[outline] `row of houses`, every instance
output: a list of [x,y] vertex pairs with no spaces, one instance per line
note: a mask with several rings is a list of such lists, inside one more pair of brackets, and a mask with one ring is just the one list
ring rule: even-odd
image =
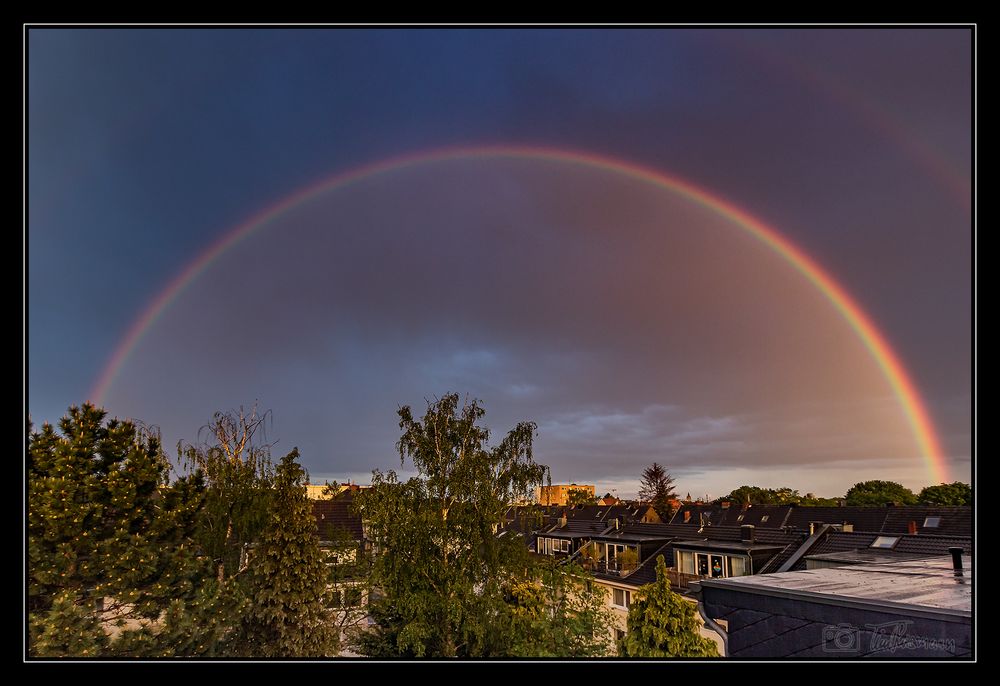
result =
[[[902,578],[912,581],[917,568],[938,570],[919,577],[924,584],[941,579],[941,567],[957,554],[966,558],[966,569],[972,568],[972,508],[935,506],[879,507],[742,506],[685,504],[665,523],[648,504],[619,502],[612,505],[516,506],[509,508],[497,535],[520,535],[532,553],[581,563],[607,591],[607,603],[617,619],[613,639],[623,637],[632,596],[640,587],[655,580],[655,560],[663,555],[673,588],[699,607],[703,621],[702,634],[716,641],[722,654],[778,657],[798,650],[811,656],[826,649],[835,637],[840,647],[848,639],[826,630],[830,625],[795,617],[796,610],[785,607],[784,624],[760,623],[764,607],[774,606],[778,585],[815,590],[824,583],[815,575],[837,577],[826,586],[832,591],[816,616],[835,617],[831,610],[850,585],[845,578],[855,579],[858,590],[865,573],[891,577],[886,567],[906,565]],[[353,494],[348,492],[335,499],[312,501],[319,533],[332,565],[354,562],[343,553],[345,539],[357,550],[365,544],[363,523],[351,509]],[[935,646],[927,654],[934,656],[966,655],[971,640],[963,637],[970,624],[971,608],[963,610],[971,584],[971,571],[967,571],[957,592],[937,591],[939,596],[949,598],[947,612],[958,612],[957,633],[948,634],[952,651]],[[365,602],[359,580],[341,578],[341,610],[362,621]],[[925,618],[935,613],[916,590],[910,600],[925,604],[902,609]],[[808,633],[806,643],[773,639],[798,623],[807,628],[793,632],[800,639]],[[754,605],[754,611],[734,605],[739,598],[743,604]],[[804,586],[797,575],[811,575]],[[930,632],[925,621],[921,631]],[[884,611],[877,618],[887,621]],[[864,645],[877,645],[873,638]]]
[[[689,505],[683,506],[664,524],[647,505],[622,503],[614,506],[578,506],[571,508],[510,508],[505,526],[523,536],[532,552],[581,562],[608,591],[609,603],[620,619],[614,633],[621,637],[633,592],[655,579],[655,559],[662,555],[667,563],[673,588],[698,604],[705,624],[701,633],[717,641],[723,654],[781,657],[800,651],[803,656],[829,653],[844,654],[843,643],[880,655],[879,637],[849,641],[838,632],[850,632],[836,623],[819,625],[794,616],[778,629],[761,620],[778,581],[796,588],[804,571],[811,578],[803,587],[824,586],[818,575],[832,577],[824,612],[829,618],[841,595],[847,604],[860,602],[844,594],[853,585],[833,582],[833,577],[861,579],[868,573],[884,580],[893,564],[907,565],[898,584],[913,580],[916,569],[937,569],[919,578],[924,584],[942,581],[939,568],[953,556],[972,555],[972,508],[932,506],[902,507],[836,507]],[[923,652],[912,646],[906,656],[963,656],[970,650],[971,570],[960,578],[961,584],[944,587],[938,582],[934,593],[947,600],[945,608],[933,608],[933,601],[916,591],[906,597],[919,604],[893,609],[924,617],[941,609],[957,615],[959,621],[937,625],[939,641],[923,640],[932,647]],[[755,594],[756,609],[747,614],[731,604],[736,597],[748,598],[760,589],[747,579],[761,579],[772,576],[765,595]],[[803,627],[796,636],[810,636],[806,643],[772,640],[798,623]],[[741,638],[729,641],[728,616],[746,619],[732,628]],[[883,609],[875,614],[885,626],[898,627],[899,616],[890,621]],[[716,598],[707,610],[702,598],[705,594]],[[857,592],[864,596],[866,584],[856,581]],[[727,587],[730,581],[741,581],[736,590]]]

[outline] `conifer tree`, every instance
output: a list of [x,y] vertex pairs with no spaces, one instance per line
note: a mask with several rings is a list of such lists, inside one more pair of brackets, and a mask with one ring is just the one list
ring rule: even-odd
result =
[[319,543],[317,528],[305,487],[305,472],[298,463],[299,451],[294,449],[280,461],[276,473],[272,509],[260,543],[252,549],[249,561],[247,586],[249,603],[241,624],[232,643],[235,653],[252,657],[330,657],[337,653],[339,637],[326,607],[329,575]]
[[693,605],[671,590],[664,557],[660,554],[656,561],[656,581],[641,587],[633,595],[627,619],[627,634],[619,643],[619,655],[625,657],[713,657],[718,655],[715,643],[700,635]]
[[192,598],[199,580],[208,571],[208,561],[192,546],[192,535],[204,492],[200,473],[169,483],[170,464],[163,453],[157,436],[116,419],[103,423],[106,413],[89,404],[72,408],[60,422],[60,434],[49,424],[29,435],[27,459],[28,497],[28,580],[29,654],[41,656],[78,656],[116,649],[107,636],[113,624],[129,623],[128,630],[151,630],[169,603]]

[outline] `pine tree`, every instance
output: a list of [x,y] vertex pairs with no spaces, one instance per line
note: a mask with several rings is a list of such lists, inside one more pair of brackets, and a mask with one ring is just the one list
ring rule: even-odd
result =
[[646,468],[642,473],[641,486],[638,494],[640,499],[651,504],[662,522],[668,522],[673,514],[673,508],[670,501],[675,498],[674,487],[674,480],[662,466],[654,462],[651,466]]
[[627,634],[619,643],[619,655],[625,657],[713,657],[718,655],[715,643],[699,634],[699,626],[695,616],[695,607],[671,590],[664,557],[660,554],[656,561],[656,581],[641,587],[633,595],[627,619]]
[[305,488],[305,472],[298,463],[299,451],[294,449],[280,461],[276,472],[274,499],[269,521],[257,546],[253,548],[249,560],[248,609],[232,643],[236,654],[254,657],[320,657],[336,655],[339,638],[327,609],[327,586],[329,575],[319,543],[316,524]]
[[204,489],[200,473],[169,483],[170,464],[160,448],[158,436],[138,430],[133,423],[111,420],[102,425],[106,413],[89,404],[74,408],[60,422],[61,436],[49,423],[29,435],[27,461],[28,495],[28,578],[29,654],[43,656],[92,655],[95,650],[116,652],[106,633],[113,623],[128,621],[151,635],[164,609],[174,601],[192,598],[199,579],[206,573],[208,560],[197,553],[191,540]]

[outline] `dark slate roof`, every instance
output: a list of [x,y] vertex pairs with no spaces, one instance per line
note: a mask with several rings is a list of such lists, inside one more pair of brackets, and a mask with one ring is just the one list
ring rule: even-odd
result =
[[725,509],[720,509],[718,514],[712,518],[712,526],[737,526],[751,524],[758,528],[782,528],[794,507],[786,505],[751,505],[744,508],[731,506]]
[[929,555],[948,555],[950,547],[962,547],[964,554],[972,555],[972,539],[968,537],[933,536],[924,534],[902,536],[893,550],[903,553],[925,553]]
[[[972,554],[972,537],[958,537],[936,536],[924,534],[909,535],[832,531],[824,539],[817,542],[808,553],[808,556],[823,555],[831,553],[845,553],[866,550],[878,550],[890,554],[897,553],[905,555],[918,554],[929,556],[948,555],[948,547],[962,547],[965,554]],[[897,536],[900,540],[890,549],[882,548],[872,549],[871,545],[878,536]],[[799,570],[807,568],[803,558],[794,565],[793,570]]]
[[855,507],[851,506],[837,507],[829,507],[795,506],[791,511],[785,523],[786,526],[808,531],[810,523],[816,521],[826,524],[851,524],[857,532],[881,532],[883,527],[889,508],[881,507]]
[[338,528],[345,530],[355,541],[361,541],[363,537],[363,530],[361,516],[351,513],[352,496],[348,494],[331,500],[311,500],[313,514],[317,523],[318,533],[321,540],[332,540],[333,532]]
[[670,521],[671,524],[685,524],[684,513],[690,511],[690,518],[688,523],[697,525],[700,520],[699,515],[704,515],[704,520],[706,524],[719,521],[724,513],[723,508],[718,504],[682,504],[680,508],[676,511]]
[[[951,536],[970,537],[972,533],[972,507],[925,506],[886,507],[886,518],[882,529],[882,533],[894,533],[907,534],[910,521],[916,524],[918,534],[925,534],[941,536]],[[930,516],[940,517],[939,527],[924,527],[925,519]]]
[[912,559],[924,559],[926,555],[915,553],[900,553],[894,550],[886,550],[869,548],[843,552],[812,555],[806,555],[805,559],[840,563],[845,564],[854,564],[889,563]]
[[555,537],[570,538],[592,537],[601,533],[607,529],[609,525],[604,522],[589,520],[571,520],[567,518],[566,524],[562,525],[558,522],[540,531],[539,535],[551,535]]

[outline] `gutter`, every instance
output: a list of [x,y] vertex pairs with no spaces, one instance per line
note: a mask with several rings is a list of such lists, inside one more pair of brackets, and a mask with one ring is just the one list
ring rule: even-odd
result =
[[705,626],[719,635],[723,644],[723,657],[729,657],[728,636],[727,631],[712,618],[708,614],[703,600],[701,583],[696,581],[689,585],[689,594],[696,599],[698,612],[702,619]]

